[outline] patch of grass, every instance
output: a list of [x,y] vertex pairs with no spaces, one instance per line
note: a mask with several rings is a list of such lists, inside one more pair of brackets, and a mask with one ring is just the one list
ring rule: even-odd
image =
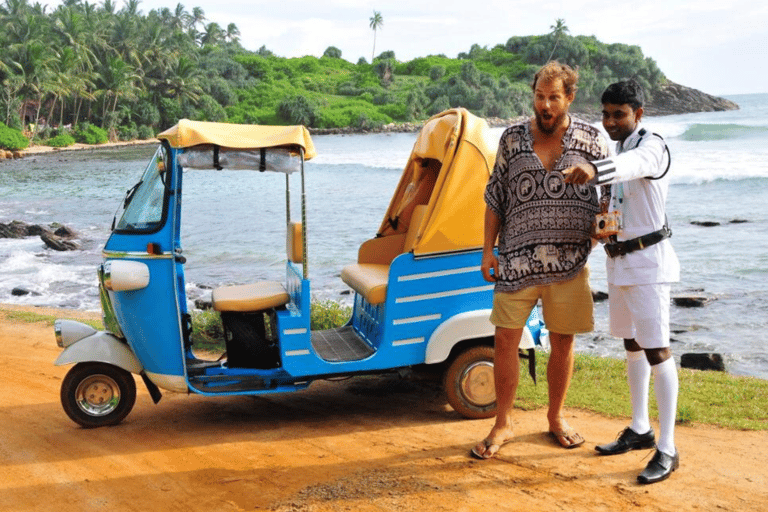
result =
[[220,315],[217,311],[210,310],[204,311],[195,311],[192,315],[192,329],[191,340],[195,349],[207,351],[221,351],[225,350],[224,333]]
[[324,301],[316,301],[312,303],[310,307],[311,325],[311,330],[324,330],[339,327],[345,325],[349,320],[351,316],[351,307],[342,305],[335,301],[329,299]]
[[[705,372],[679,368],[678,424],[702,423],[740,430],[768,430],[768,381],[752,377],[735,376],[722,372]],[[631,417],[631,412],[625,362],[617,359],[575,354],[574,371],[565,406],[589,410],[610,417]],[[537,377],[538,385],[534,385],[527,373],[527,368],[522,368],[516,407],[527,410],[547,407],[548,402],[546,378],[546,370],[549,354],[541,352],[537,354]],[[653,419],[659,417],[652,384],[649,393],[650,414]]]
[[[44,323],[49,326],[53,327],[55,320],[62,317],[60,316],[45,315],[38,313],[18,310],[4,309],[0,311],[0,317],[4,320],[9,320],[14,322],[35,323]],[[78,321],[99,330],[103,329],[103,323],[99,320],[78,319]]]

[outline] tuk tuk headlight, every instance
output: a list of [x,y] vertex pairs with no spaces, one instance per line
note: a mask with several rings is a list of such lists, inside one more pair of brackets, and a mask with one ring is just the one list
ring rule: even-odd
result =
[[149,283],[149,269],[147,265],[141,262],[122,260],[107,261],[104,265],[104,284],[107,289],[115,292],[139,290],[146,287]]
[[83,323],[70,320],[57,319],[54,324],[54,328],[57,344],[61,348],[65,348],[81,340],[98,332],[97,330]]

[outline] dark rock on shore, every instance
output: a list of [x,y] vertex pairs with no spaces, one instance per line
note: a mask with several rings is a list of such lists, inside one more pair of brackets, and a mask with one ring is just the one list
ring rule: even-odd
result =
[[609,297],[608,293],[602,291],[598,291],[592,290],[593,303],[594,302],[602,302],[608,299]]
[[72,241],[77,237],[76,232],[69,227],[54,223],[50,227],[46,227],[34,224],[31,225],[20,221],[13,221],[7,224],[0,223],[0,238],[13,238],[18,239],[33,236],[39,236],[48,247],[55,250],[60,251],[76,250],[80,248],[78,244]]
[[14,239],[24,238],[30,236],[39,236],[40,232],[45,229],[37,225],[29,225],[23,222],[17,221],[14,220],[7,224],[0,223],[0,238],[16,238]]
[[12,289],[11,294],[13,296],[24,296],[29,295],[36,296],[40,296],[41,294],[37,292],[31,291],[25,288],[20,287],[16,287]]
[[672,300],[675,305],[679,307],[693,308],[696,307],[702,307],[713,300],[712,298],[699,296],[681,296],[679,297],[673,297]]
[[45,232],[40,235],[40,237],[48,248],[58,251],[78,250],[79,246],[78,244],[49,232]]
[[680,364],[682,368],[701,370],[725,371],[725,366],[721,354],[715,353],[686,353],[681,356]]

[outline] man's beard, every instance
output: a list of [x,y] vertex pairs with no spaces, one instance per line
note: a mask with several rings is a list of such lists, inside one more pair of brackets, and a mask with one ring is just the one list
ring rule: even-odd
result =
[[539,111],[535,111],[535,117],[538,129],[543,133],[549,135],[553,134],[562,123],[565,118],[567,114],[566,113],[562,113],[554,119],[551,127],[545,127],[543,124],[543,119]]

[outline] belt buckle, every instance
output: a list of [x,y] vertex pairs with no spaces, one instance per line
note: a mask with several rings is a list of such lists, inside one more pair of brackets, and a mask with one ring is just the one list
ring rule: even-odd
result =
[[604,248],[607,254],[612,258],[613,258],[627,254],[626,246],[623,242],[618,242],[614,244],[605,244]]

